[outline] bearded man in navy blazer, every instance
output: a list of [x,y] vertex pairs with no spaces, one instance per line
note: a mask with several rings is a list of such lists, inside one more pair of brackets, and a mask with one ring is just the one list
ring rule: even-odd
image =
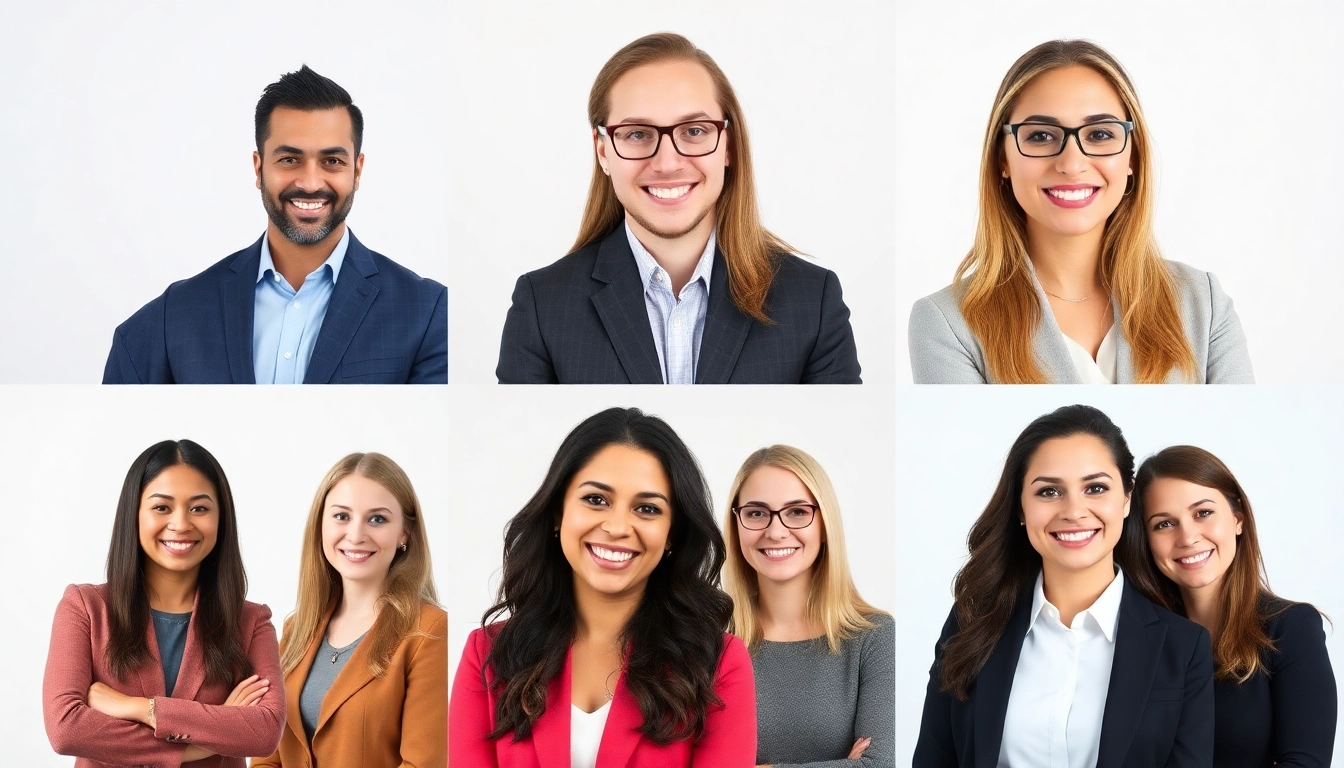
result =
[[444,285],[421,277],[361,244],[345,224],[362,172],[363,117],[346,90],[305,66],[267,87],[256,107],[254,169],[269,223],[260,240],[191,278],[175,283],[116,329],[102,383],[447,383],[447,294]]
[[746,127],[733,88],[713,60],[684,37],[667,33],[646,36],[622,48],[601,70],[591,91],[588,114],[595,148],[595,161],[586,209],[573,252],[553,264],[518,278],[503,332],[496,378],[502,383],[860,383],[860,369],[847,309],[836,274],[791,254],[792,248],[760,225]]

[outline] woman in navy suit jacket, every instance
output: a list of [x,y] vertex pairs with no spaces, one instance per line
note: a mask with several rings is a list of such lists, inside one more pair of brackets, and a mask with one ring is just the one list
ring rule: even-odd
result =
[[913,764],[917,768],[960,766],[1030,768],[1047,765],[1135,768],[1212,766],[1213,716],[1212,667],[1208,635],[1203,629],[1150,603],[1126,577],[1139,550],[1124,532],[1135,463],[1121,432],[1100,410],[1074,404],[1032,421],[1012,446],[994,495],[968,535],[970,557],[955,579],[955,604],[936,647]]
[[1134,581],[1150,599],[1200,624],[1211,633],[1216,674],[1214,763],[1220,768],[1248,768],[1328,766],[1332,757],[1338,705],[1335,679],[1327,652],[1321,616],[1313,606],[1279,599],[1266,584],[1250,501],[1227,466],[1211,453],[1193,446],[1172,446],[1147,459],[1137,473],[1135,495],[1137,514],[1131,517],[1127,535],[1144,544],[1148,556],[1134,572]]
[[714,522],[709,492],[692,454],[665,422],[636,410],[612,408],[586,419],[563,441],[539,490],[507,526],[499,599],[469,638],[454,681],[450,705],[449,764],[477,768],[752,768],[756,753],[755,692],[750,660],[743,642],[725,633],[733,603],[717,586],[726,548]]

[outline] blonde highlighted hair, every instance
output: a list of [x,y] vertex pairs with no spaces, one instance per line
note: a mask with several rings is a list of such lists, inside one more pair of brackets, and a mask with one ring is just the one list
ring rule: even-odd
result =
[[1162,383],[1173,369],[1180,369],[1188,381],[1197,378],[1196,362],[1182,325],[1173,279],[1152,236],[1154,185],[1149,131],[1132,83],[1120,64],[1101,47],[1084,40],[1056,40],[1036,46],[1017,60],[1001,82],[987,127],[982,153],[978,223],[973,247],[958,267],[953,281],[959,287],[962,314],[983,348],[991,380],[1000,383],[1046,383],[1033,351],[1033,338],[1043,313],[1028,266],[1026,216],[1000,173],[1013,140],[1002,132],[1023,89],[1040,74],[1068,66],[1088,66],[1112,84],[1134,128],[1130,135],[1132,186],[1104,227],[1100,264],[1102,286],[1119,309],[1121,330],[1132,349],[1138,383]]
[[390,493],[401,508],[407,540],[405,550],[396,550],[387,575],[377,617],[364,642],[368,647],[369,670],[378,678],[383,675],[398,645],[406,636],[419,633],[418,624],[422,606],[437,603],[428,544],[418,499],[407,475],[395,462],[380,453],[352,453],[340,460],[322,480],[311,504],[303,541],[296,608],[286,621],[281,653],[282,669],[286,675],[301,663],[310,645],[317,640],[325,617],[339,605],[343,588],[341,577],[327,560],[323,550],[321,530],[327,496],[337,483],[353,474],[375,481]]
[[725,568],[725,587],[734,602],[731,632],[741,638],[753,652],[759,648],[764,635],[757,615],[759,592],[758,575],[742,554],[738,523],[732,510],[738,503],[742,486],[755,471],[766,466],[781,468],[792,473],[808,488],[818,507],[816,524],[823,527],[825,541],[814,562],[807,604],[807,620],[823,629],[831,653],[839,652],[840,642],[873,627],[872,616],[885,613],[862,600],[853,582],[849,569],[838,501],[829,478],[823,468],[806,452],[788,445],[775,445],[754,451],[744,462],[733,481],[728,497],[728,509],[725,516],[725,537],[728,550]]
[[[771,322],[765,310],[765,301],[775,273],[777,256],[794,251],[787,243],[763,227],[759,215],[746,122],[732,86],[714,60],[684,37],[673,33],[657,33],[640,38],[620,49],[601,69],[591,89],[588,104],[588,122],[595,132],[610,119],[610,93],[616,82],[629,71],[642,66],[669,61],[692,61],[704,67],[714,84],[719,106],[727,122],[725,148],[731,163],[726,167],[723,188],[716,205],[716,242],[725,257],[731,299],[741,312],[765,324]],[[625,212],[595,155],[589,191],[574,251],[603,239],[624,221]]]

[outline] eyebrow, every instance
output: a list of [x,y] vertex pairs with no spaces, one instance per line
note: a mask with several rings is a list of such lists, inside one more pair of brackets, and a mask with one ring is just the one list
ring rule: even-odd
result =
[[[1081,481],[1085,482],[1101,478],[1114,480],[1107,472],[1098,472],[1082,477]],[[1058,484],[1063,482],[1062,478],[1054,477],[1039,476],[1032,481],[1033,484],[1041,482]]]
[[[327,508],[341,510],[349,512],[354,512],[355,510],[351,507],[339,504],[330,504]],[[365,510],[365,512],[374,512],[391,514],[391,509],[384,507],[378,507]]]
[[[335,147],[330,147],[319,150],[314,154],[321,156],[341,156],[348,157],[350,153],[343,147],[337,146]],[[289,145],[279,145],[273,149],[272,155],[284,154],[287,155],[304,155],[305,151],[299,148]]]
[[[805,504],[810,505],[814,503],[805,499],[796,499],[784,503],[781,507],[786,507]],[[766,503],[758,500],[750,500],[742,503],[738,506],[757,505],[766,507],[770,506]]]
[[[597,481],[590,480],[581,482],[579,487],[588,486],[592,486],[609,493],[614,493],[615,489],[611,486]],[[655,498],[660,499],[670,504],[670,500],[664,495],[658,492],[646,491],[635,493],[635,497],[640,499],[649,498]]]
[[[1018,122],[1025,123],[1042,123],[1054,125],[1062,125],[1058,119],[1052,116],[1040,115],[1031,115]],[[1109,113],[1102,113],[1085,117],[1082,124],[1087,124],[1100,121],[1121,121],[1121,119]]]
[[[709,114],[703,111],[688,113],[674,120],[673,125],[704,118],[710,118]],[[644,117],[629,117],[613,123],[613,125],[628,124],[657,125],[652,119]]]
[[[175,500],[175,497],[164,493],[153,493],[148,496],[147,499],[159,498],[171,501]],[[191,501],[202,499],[213,501],[212,497],[208,494],[198,494],[187,499]]]
[[1193,509],[1199,506],[1206,504],[1214,504],[1215,502],[1211,499],[1202,499],[1189,505],[1187,509]]

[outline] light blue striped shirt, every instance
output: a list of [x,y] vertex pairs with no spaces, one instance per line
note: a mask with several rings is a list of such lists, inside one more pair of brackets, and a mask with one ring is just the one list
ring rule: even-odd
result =
[[293,289],[275,268],[267,236],[263,236],[254,302],[253,343],[255,381],[259,384],[293,384],[302,383],[334,289],[350,241],[350,231],[348,227],[327,260],[307,276],[298,290]]
[[710,280],[717,238],[713,231],[691,277],[678,296],[673,294],[669,276],[637,239],[627,223],[625,229],[630,246],[635,258],[643,285],[647,311],[665,384],[693,384],[707,311]]

